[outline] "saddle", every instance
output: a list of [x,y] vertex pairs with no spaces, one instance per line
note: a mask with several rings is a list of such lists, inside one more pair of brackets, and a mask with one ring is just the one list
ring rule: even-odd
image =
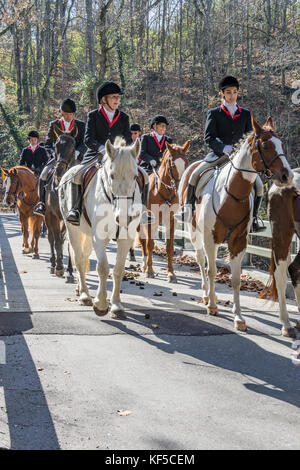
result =
[[202,190],[205,186],[210,180],[213,176],[215,171],[215,168],[214,167],[211,167],[204,169],[200,174],[196,183],[195,188],[195,194],[197,199],[199,199],[200,195]]

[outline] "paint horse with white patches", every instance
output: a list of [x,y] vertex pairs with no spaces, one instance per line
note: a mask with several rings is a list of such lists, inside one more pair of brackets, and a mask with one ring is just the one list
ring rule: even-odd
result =
[[[243,331],[247,329],[245,320],[241,313],[240,300],[240,285],[241,263],[247,244],[247,236],[251,227],[253,206],[252,189],[257,173],[262,173],[283,185],[291,184],[293,174],[283,153],[281,140],[275,135],[271,116],[262,127],[252,118],[253,131],[241,141],[240,145],[227,164],[220,169],[215,171],[214,175],[202,190],[198,201],[193,223],[189,225],[191,240],[194,246],[202,277],[202,287],[207,303],[207,310],[210,315],[218,315],[215,292],[216,258],[218,246],[226,240],[228,244],[232,276],[234,325],[236,329]],[[183,203],[189,174],[188,168],[182,178],[179,190]],[[207,259],[208,267],[208,279],[205,271],[205,259]]]
[[[113,272],[113,287],[110,310],[113,318],[126,318],[120,298],[120,289],[124,271],[126,257],[136,235],[142,212],[141,196],[137,181],[138,172],[136,159],[140,151],[140,143],[138,139],[132,146],[126,147],[123,139],[117,138],[114,145],[107,141],[105,147],[106,151],[102,161],[102,165],[95,174],[86,188],[83,198],[83,210],[79,226],[74,226],[66,221],[66,216],[70,208],[70,178],[80,166],[72,168],[63,175],[59,190],[60,208],[66,224],[70,245],[70,252],[73,256],[79,277],[78,293],[81,305],[92,305],[97,316],[105,316],[109,309],[109,304],[107,300],[107,280],[109,273],[109,266],[106,253],[106,248],[110,240],[115,239],[117,243],[116,263]],[[91,298],[86,283],[86,268],[93,247],[97,260],[97,269],[100,281],[94,302]]]
[[155,221],[147,226],[141,226],[139,241],[142,247],[143,265],[143,270],[149,278],[153,278],[154,274],[152,262],[152,255],[154,247],[154,236],[157,231],[158,225],[161,224],[166,228],[166,251],[168,260],[167,271],[168,281],[175,283],[177,282],[173,267],[174,241],[174,214],[178,209],[179,198],[178,197],[178,186],[182,175],[188,164],[188,160],[186,154],[190,146],[190,141],[186,141],[183,146],[166,143],[166,147],[159,170],[151,174],[149,178],[149,196],[148,207],[154,215]]
[[273,300],[278,300],[280,311],[279,315],[282,326],[282,336],[296,338],[296,331],[295,327],[300,330],[300,321],[298,320],[294,326],[290,321],[287,309],[285,293],[286,293],[287,273],[289,272],[294,290],[299,312],[300,314],[300,250],[294,259],[291,263],[290,254],[290,248],[293,236],[296,232],[297,237],[300,238],[300,168],[293,169],[294,177],[292,183],[287,187],[283,187],[277,182],[272,185],[268,193],[268,214],[270,222],[272,234],[272,253],[270,267],[270,272],[273,280],[272,287],[272,294]]

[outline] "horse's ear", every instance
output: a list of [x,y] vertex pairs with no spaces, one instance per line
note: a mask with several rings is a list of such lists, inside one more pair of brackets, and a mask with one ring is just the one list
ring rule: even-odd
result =
[[115,157],[115,149],[113,145],[111,143],[109,139],[106,142],[105,146],[106,152],[110,159],[113,161]]
[[140,152],[141,146],[140,140],[138,139],[137,138],[135,142],[132,146],[131,149],[131,153],[134,159],[136,159],[138,156]]
[[12,169],[12,174],[15,175],[17,175],[17,169],[15,168]]
[[190,147],[190,140],[187,140],[184,144],[182,148],[183,148],[184,153],[187,153]]
[[251,115],[251,117],[252,127],[256,135],[259,135],[262,131],[262,129],[260,125],[254,120],[253,115]]
[[274,126],[273,121],[271,116],[270,115],[267,119],[266,123],[262,126],[265,128],[269,130],[274,131]]
[[3,179],[3,175],[5,177],[7,177],[9,173],[9,170],[6,169],[1,167],[1,174]]
[[172,147],[166,140],[166,148],[171,154],[173,149]]

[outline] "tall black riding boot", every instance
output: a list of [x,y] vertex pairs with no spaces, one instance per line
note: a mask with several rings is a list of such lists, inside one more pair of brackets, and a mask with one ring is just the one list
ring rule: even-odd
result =
[[260,225],[258,218],[258,213],[262,200],[262,196],[257,196],[259,197],[255,197],[254,201],[253,212],[253,221],[251,231],[253,232],[257,232],[264,231],[266,228],[261,220],[261,224]]
[[39,200],[38,204],[34,207],[33,212],[33,213],[37,215],[44,216],[45,214],[45,194],[46,196],[45,186],[46,182],[40,178],[39,179],[39,184],[38,188]]
[[[148,207],[149,186],[149,185],[150,184],[144,184],[144,186],[141,192],[141,197],[142,201],[143,209]],[[145,211],[146,212],[143,212],[140,223],[144,225],[150,224],[154,222],[155,218]]]
[[74,225],[80,225],[80,221],[82,205],[82,189],[80,184],[78,184],[72,183],[71,190],[71,203],[72,207],[70,211],[69,211],[67,215],[66,220]]
[[174,215],[175,219],[181,221],[187,222],[191,222],[193,214],[195,210],[196,197],[195,192],[195,187],[189,183],[188,186],[187,191],[187,195],[185,203],[181,211]]

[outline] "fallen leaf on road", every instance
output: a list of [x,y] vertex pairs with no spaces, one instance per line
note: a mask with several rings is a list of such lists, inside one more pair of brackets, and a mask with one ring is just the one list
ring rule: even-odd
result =
[[41,368],[36,369],[39,371],[43,371],[45,369]]
[[159,325],[155,324],[150,325],[152,326],[152,328],[156,329],[159,327],[157,326]]
[[127,416],[131,414],[133,412],[129,410],[117,410],[117,413],[121,416]]

